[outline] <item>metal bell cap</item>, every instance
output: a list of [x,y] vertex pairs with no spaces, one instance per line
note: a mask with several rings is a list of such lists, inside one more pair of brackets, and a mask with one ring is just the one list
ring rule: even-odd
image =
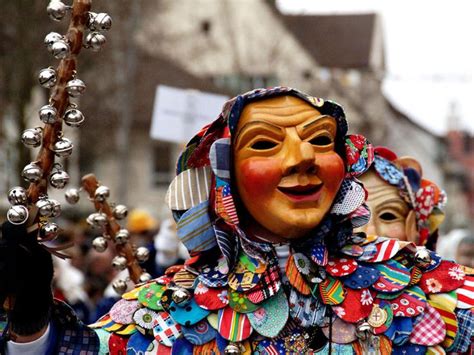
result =
[[67,184],[69,182],[70,178],[69,174],[65,171],[63,170],[59,170],[50,175],[49,181],[50,181],[51,186],[55,188],[60,189],[64,188]]
[[8,199],[11,205],[26,205],[28,201],[27,193],[25,189],[24,188],[20,186],[16,186],[16,187],[11,188],[8,193]]
[[39,127],[35,128],[26,129],[23,133],[22,132],[21,140],[24,145],[28,147],[32,147],[35,148],[40,146],[42,141],[42,129]]
[[90,48],[93,51],[97,52],[101,50],[103,46],[106,42],[106,37],[102,34],[98,32],[91,32],[86,36],[85,43],[86,48]]
[[52,51],[52,45],[56,42],[62,40],[63,40],[63,36],[60,34],[56,32],[51,32],[47,34],[44,39],[44,43],[47,47],[50,52]]
[[127,217],[128,213],[128,210],[126,206],[124,205],[119,205],[121,204],[114,206],[113,212],[114,218],[118,220],[121,220]]
[[189,291],[183,288],[178,288],[172,293],[172,297],[173,302],[180,306],[183,306],[189,302],[191,298],[191,295]]
[[73,148],[73,144],[70,139],[64,138],[59,138],[54,144],[52,149],[57,156],[60,157],[67,157],[71,155]]
[[51,217],[56,218],[54,217],[58,217],[61,213],[62,210],[60,202],[56,200],[52,199],[49,200],[52,208]]
[[60,40],[55,42],[51,45],[51,52],[53,56],[57,59],[63,59],[69,56],[70,52],[70,48],[69,44],[65,41],[64,40]]
[[72,97],[78,97],[83,94],[86,88],[86,86],[84,82],[80,79],[75,78],[67,82],[66,86],[66,90],[68,94]]
[[107,186],[101,185],[102,186],[98,186],[94,194],[94,200],[99,202],[103,202],[107,200],[110,196],[110,190]]
[[25,206],[21,205],[17,205],[10,207],[10,208],[7,213],[7,220],[12,224],[16,225],[20,225],[26,222],[29,216],[29,212],[27,208]]
[[53,124],[57,122],[58,120],[58,113],[55,107],[51,105],[48,104],[41,107],[39,111],[39,116],[40,120],[46,124]]
[[75,204],[79,201],[80,197],[79,190],[75,188],[69,188],[65,193],[65,197],[66,201],[70,204]]
[[82,112],[75,108],[71,108],[66,111],[64,115],[63,120],[65,124],[71,127],[78,127],[82,125],[82,124],[85,120],[85,118]]
[[150,255],[150,251],[145,247],[138,247],[135,254],[138,261],[138,262],[142,263],[147,261],[148,260]]
[[114,241],[119,244],[124,244],[129,240],[130,236],[130,234],[128,230],[124,229],[120,229],[115,236]]
[[43,172],[41,168],[35,163],[30,163],[25,166],[22,172],[22,177],[27,181],[33,183],[38,182],[41,178],[43,174]]
[[112,286],[114,290],[117,294],[122,295],[127,289],[127,284],[125,280],[119,279],[117,280],[115,280],[112,284]]
[[89,215],[86,220],[91,226],[98,227],[103,227],[108,223],[107,216],[103,213],[97,212]]
[[101,236],[99,236],[94,239],[92,243],[93,248],[98,252],[103,252],[107,249],[108,243],[107,239],[105,237]]
[[36,206],[38,210],[39,215],[43,217],[49,217],[52,215],[53,211],[53,207],[54,207],[50,200],[47,198],[41,198],[36,202]]
[[150,281],[152,278],[152,277],[149,273],[146,272],[142,273],[139,277],[139,282],[142,283]]
[[40,239],[52,240],[56,238],[59,234],[59,227],[56,223],[52,222],[47,222],[41,226],[39,236],[40,234]]
[[424,268],[430,265],[431,261],[431,256],[429,250],[425,247],[418,247],[417,251],[415,254],[415,263],[419,266]]
[[110,29],[112,25],[112,18],[106,13],[98,13],[96,14],[91,19],[91,30],[98,31],[106,31]]
[[236,344],[231,343],[226,346],[224,350],[224,354],[229,355],[238,355],[242,354],[242,352],[239,346]]
[[127,259],[123,256],[115,256],[112,261],[112,266],[116,269],[120,271],[125,270],[127,267]]
[[52,20],[56,21],[60,21],[63,19],[67,12],[68,8],[62,1],[58,0],[51,0],[46,9],[49,16]]
[[45,68],[41,70],[40,71],[38,75],[38,80],[40,85],[45,88],[51,88],[56,84],[57,80],[57,75],[56,71],[52,68]]

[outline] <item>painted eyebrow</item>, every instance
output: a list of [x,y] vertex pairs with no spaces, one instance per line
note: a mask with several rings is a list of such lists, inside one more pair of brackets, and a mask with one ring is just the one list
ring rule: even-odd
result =
[[241,129],[239,133],[236,137],[235,143],[238,149],[240,148],[240,144],[243,139],[242,137],[245,137],[252,128],[252,126],[259,126],[263,125],[264,126],[271,131],[279,135],[280,136],[284,136],[284,130],[282,127],[263,121],[252,121],[254,122],[249,122],[244,125]]
[[319,116],[318,116],[313,120],[311,122],[307,123],[302,126],[302,129],[305,130],[319,123],[322,118],[333,118],[332,116],[328,115],[321,115]]

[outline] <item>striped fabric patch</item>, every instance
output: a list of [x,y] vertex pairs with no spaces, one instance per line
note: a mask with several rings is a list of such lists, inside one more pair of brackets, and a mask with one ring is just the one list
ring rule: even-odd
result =
[[328,276],[324,281],[319,284],[319,287],[321,298],[324,304],[333,305],[337,305],[343,302],[344,298],[345,298],[343,286],[341,281],[332,277]]
[[294,258],[293,255],[290,255],[287,261],[286,268],[286,275],[291,285],[297,290],[304,295],[311,295],[311,289],[304,278],[299,271]]
[[441,306],[445,309],[454,312],[455,309],[457,305],[457,295],[455,291],[450,291],[452,292],[446,293],[432,294],[428,295],[428,299],[436,303]]
[[466,276],[465,280],[464,285],[456,290],[457,298],[457,307],[463,309],[469,309],[474,307],[474,277],[472,276]]
[[438,345],[437,346],[429,347],[428,348],[426,352],[426,355],[446,355],[446,353],[442,346]]
[[177,234],[190,253],[208,250],[217,245],[217,243],[213,227],[208,212],[209,202],[205,201],[185,212],[178,222],[177,225]]
[[400,291],[406,287],[410,281],[410,274],[409,270],[400,264],[393,260],[388,260],[383,264],[375,264],[374,266],[381,274],[377,282],[372,285],[374,289],[380,292],[395,292]]
[[452,345],[456,336],[458,329],[458,322],[455,313],[447,309],[443,306],[433,301],[428,300],[429,304],[440,314],[446,326],[446,336],[442,344],[446,348]]
[[221,336],[228,340],[235,342],[239,342],[248,338],[251,334],[253,330],[247,315],[241,313],[235,312],[231,307],[227,307],[218,311],[218,329]]
[[399,251],[400,247],[400,246],[397,240],[391,239],[376,244],[377,252],[372,258],[367,261],[372,262],[381,262],[390,259]]
[[166,194],[165,201],[171,210],[186,210],[195,206],[207,200],[208,200],[211,183],[211,170],[209,166],[204,166],[204,167],[185,170],[174,178],[169,187]]

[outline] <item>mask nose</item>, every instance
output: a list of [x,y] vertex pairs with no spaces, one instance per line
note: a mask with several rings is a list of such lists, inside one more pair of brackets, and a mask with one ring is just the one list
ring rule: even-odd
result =
[[284,175],[290,175],[298,173],[302,173],[315,174],[317,171],[317,166],[315,163],[315,156],[313,146],[309,142],[305,142],[299,138],[288,140],[287,145],[287,152],[284,165]]

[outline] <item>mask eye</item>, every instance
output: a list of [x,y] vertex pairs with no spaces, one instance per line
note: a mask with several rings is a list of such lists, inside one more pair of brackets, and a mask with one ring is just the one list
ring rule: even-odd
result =
[[277,143],[267,140],[259,140],[251,145],[251,148],[257,150],[268,150],[273,148],[277,146]]
[[333,140],[328,136],[324,135],[320,135],[315,137],[308,141],[313,145],[318,146],[325,146],[329,145],[333,143]]
[[379,217],[381,220],[391,222],[389,221],[393,221],[397,219],[397,216],[394,214],[390,212],[383,212]]

